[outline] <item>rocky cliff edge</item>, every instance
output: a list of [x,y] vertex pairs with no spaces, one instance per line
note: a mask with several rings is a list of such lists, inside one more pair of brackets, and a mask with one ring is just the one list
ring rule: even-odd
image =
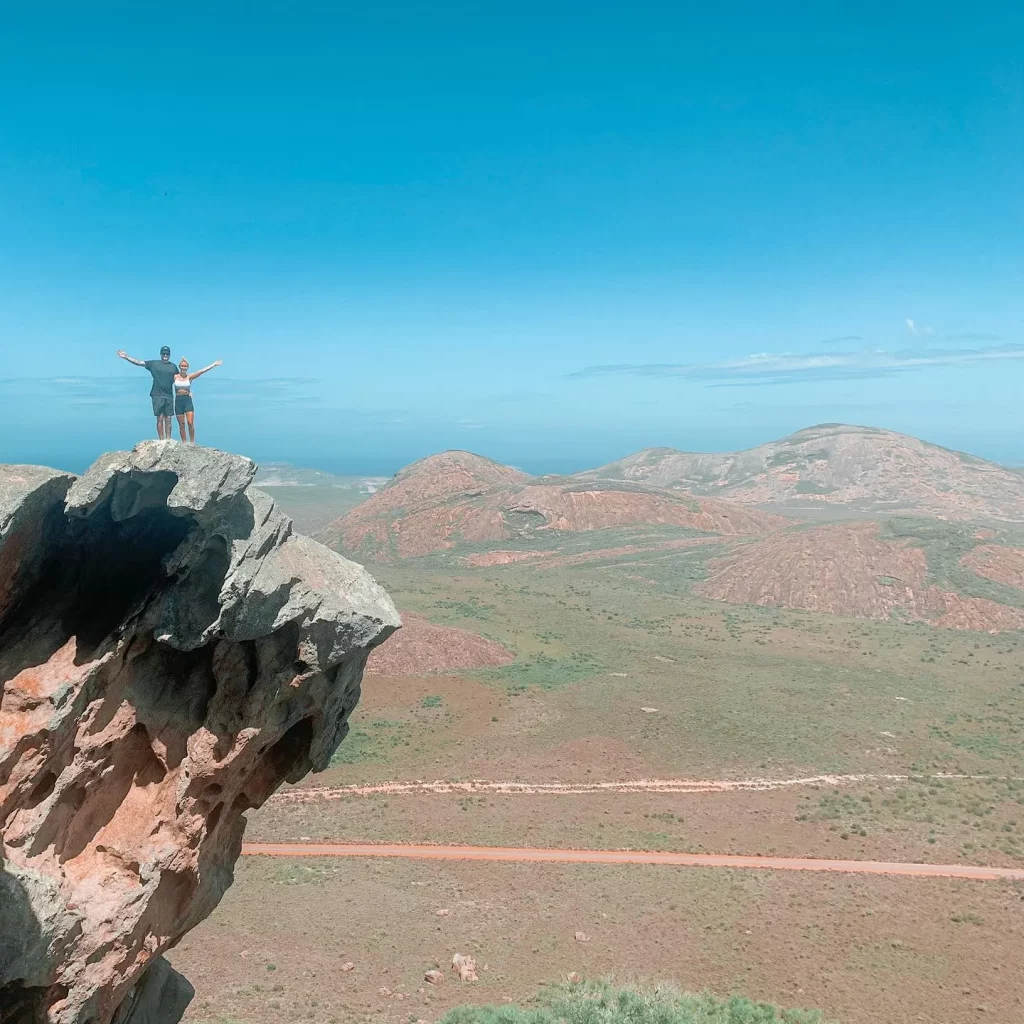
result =
[[193,992],[160,955],[212,911],[230,884],[244,829],[243,811],[260,806],[279,784],[325,768],[348,728],[368,653],[401,625],[392,602],[364,569],[291,530],[291,522],[268,496],[250,486],[256,467],[249,459],[165,440],[101,457],[81,478],[38,467],[0,466],[0,1024],[169,1024],[179,1020]]

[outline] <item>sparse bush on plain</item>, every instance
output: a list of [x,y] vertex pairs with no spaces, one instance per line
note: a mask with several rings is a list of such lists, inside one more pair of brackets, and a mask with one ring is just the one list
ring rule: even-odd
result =
[[668,985],[650,988],[616,987],[606,982],[583,982],[547,989],[524,1007],[514,1005],[457,1007],[443,1017],[440,1024],[829,1024],[819,1011],[780,1008],[771,1004],[755,1002],[740,996],[721,999],[709,993],[686,993]]

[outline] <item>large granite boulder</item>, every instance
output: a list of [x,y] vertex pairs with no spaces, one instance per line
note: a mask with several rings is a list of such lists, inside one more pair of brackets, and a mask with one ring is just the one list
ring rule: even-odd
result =
[[392,601],[364,569],[297,533],[270,497],[250,487],[256,467],[249,459],[168,441],[154,441],[100,458],[81,478],[37,467],[0,466],[0,1024],[170,1024],[180,1019],[192,990],[160,956],[213,910],[231,881],[244,830],[243,811],[260,806],[280,784],[324,768],[346,733],[368,653],[401,625]]

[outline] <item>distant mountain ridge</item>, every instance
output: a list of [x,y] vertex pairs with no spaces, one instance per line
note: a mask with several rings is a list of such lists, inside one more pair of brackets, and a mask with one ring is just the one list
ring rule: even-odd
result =
[[790,506],[800,503],[852,505],[866,512],[883,510],[916,512],[954,519],[990,518],[1014,522],[1024,522],[1024,474],[992,462],[881,428],[822,423],[799,431],[787,437],[743,451],[711,454],[690,453],[668,448],[649,448],[580,475],[581,480],[618,479],[701,495],[713,495],[746,504]]
[[[318,538],[358,560],[385,562],[451,551],[466,570],[523,563],[539,573],[575,566],[621,566],[623,571],[655,581],[664,570],[699,597],[731,604],[770,606],[857,617],[923,622],[942,627],[998,632],[1024,629],[1024,476],[993,463],[885,430],[826,424],[744,452],[710,455],[651,448],[599,469],[572,476],[533,476],[469,452],[447,451],[410,464],[366,500],[321,530]],[[813,502],[817,508],[842,507],[828,524],[801,522],[791,514]]]
[[1024,522],[1024,474],[982,459],[879,428],[824,423],[745,451],[713,454],[686,453],[669,448],[647,449],[604,466],[569,477],[534,477],[471,452],[449,451],[426,457],[404,468],[367,500],[318,531],[319,539],[357,557],[379,561],[409,557],[466,545],[481,545],[523,538],[537,531],[586,531],[637,525],[674,526],[717,535],[764,535],[785,524],[767,510],[834,506],[867,515],[883,512],[924,515],[953,520],[999,520],[1010,523]]

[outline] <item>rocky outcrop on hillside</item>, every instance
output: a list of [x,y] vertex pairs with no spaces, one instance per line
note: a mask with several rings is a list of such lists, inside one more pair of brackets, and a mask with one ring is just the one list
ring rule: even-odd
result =
[[[771,606],[862,618],[927,622],[938,627],[993,632],[1024,630],[1024,609],[1018,600],[1006,605],[990,598],[960,593],[931,581],[926,550],[911,538],[893,538],[876,522],[853,522],[782,532],[736,547],[732,552],[708,562],[708,578],[695,586],[697,594],[730,603]],[[978,549],[987,557],[988,576],[996,579],[1014,563],[993,557],[993,553],[1014,556],[1014,549],[992,545]],[[968,556],[963,564],[973,564]]]
[[179,1019],[193,993],[160,955],[212,911],[231,882],[244,828],[243,811],[261,805],[279,784],[324,768],[346,732],[368,654],[401,624],[393,604],[365,570],[292,531],[291,522],[266,495],[249,486],[256,468],[247,458],[156,440],[100,459],[81,478],[36,467],[0,466],[0,1024],[171,1024]]
[[1024,592],[1024,549],[1000,545],[990,544],[977,546],[961,560],[961,564],[979,575]]

